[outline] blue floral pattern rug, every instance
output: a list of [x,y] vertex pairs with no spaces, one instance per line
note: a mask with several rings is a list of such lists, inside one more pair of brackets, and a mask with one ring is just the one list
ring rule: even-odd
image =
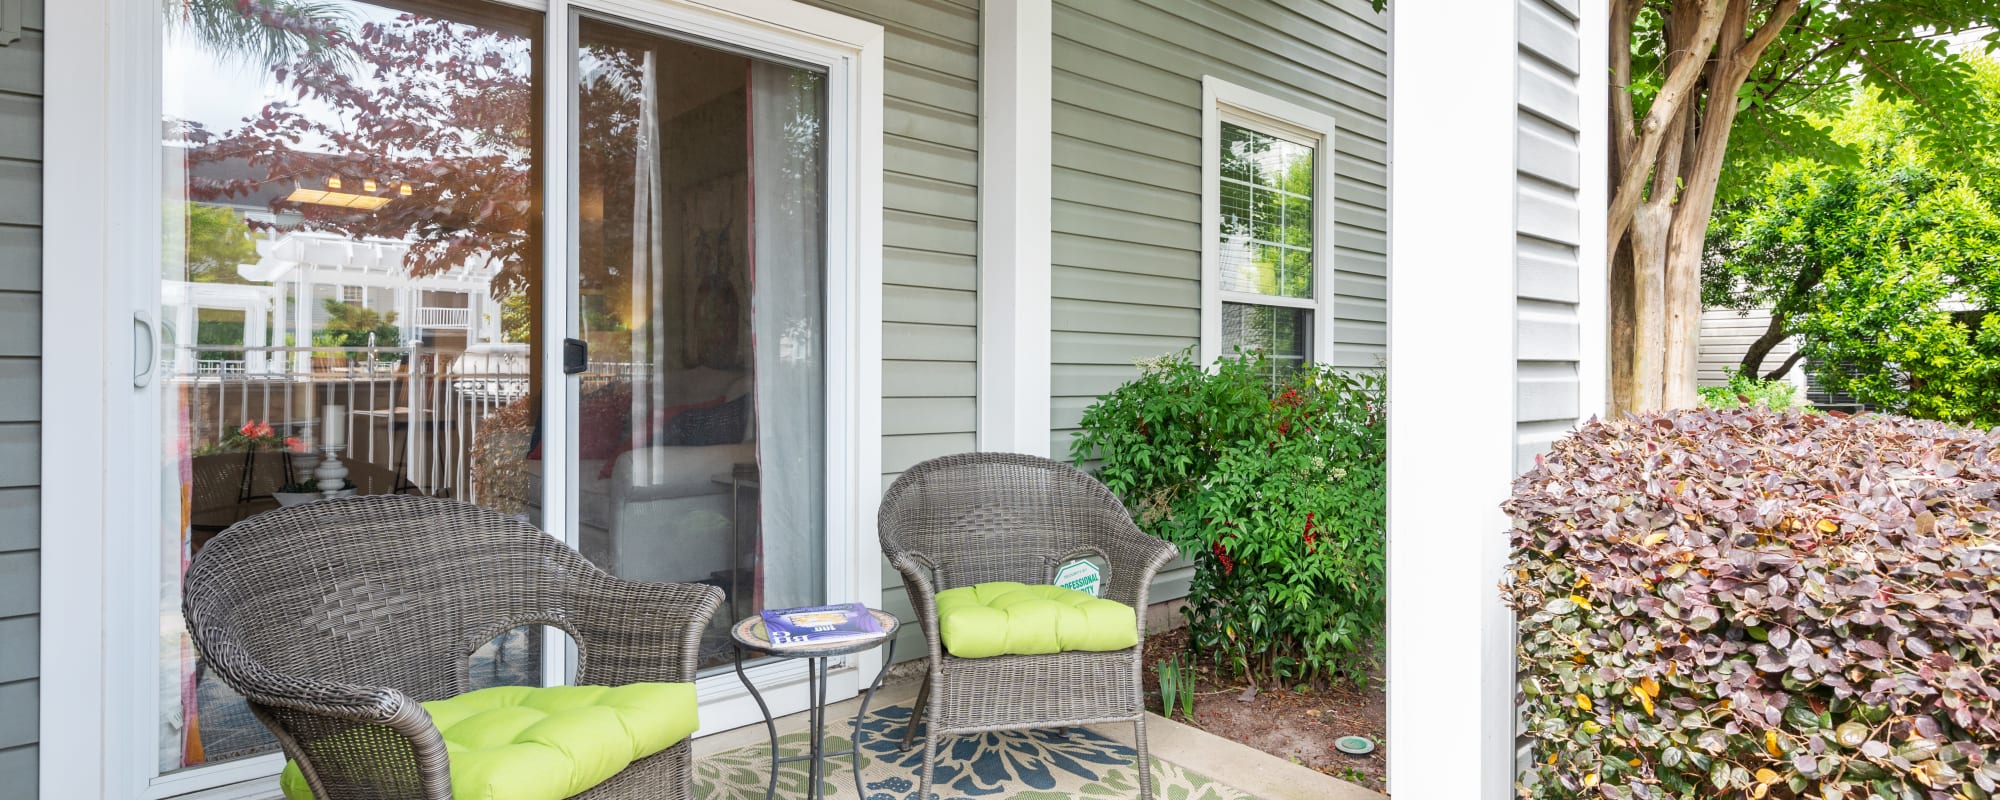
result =
[[[1066,736],[1054,729],[952,736],[941,742],[932,788],[937,800],[1100,798],[1133,798],[1138,793],[1132,748],[1086,729],[1073,727]],[[916,744],[906,753],[899,746],[912,709],[905,704],[872,711],[864,727],[860,800],[916,800],[916,787],[922,764],[921,721]],[[694,796],[702,800],[763,800],[770,774],[769,744],[759,742],[696,759]],[[1164,800],[1255,800],[1248,794],[1155,757],[1152,766],[1155,797]],[[825,796],[856,800],[855,777],[845,756],[831,757],[821,783]],[[806,797],[807,763],[795,762],[780,766],[776,798]],[[779,745],[783,757],[804,754],[810,740],[804,731],[780,736]],[[850,739],[833,734],[851,731],[851,724],[836,719],[830,723],[827,748],[844,754]]]

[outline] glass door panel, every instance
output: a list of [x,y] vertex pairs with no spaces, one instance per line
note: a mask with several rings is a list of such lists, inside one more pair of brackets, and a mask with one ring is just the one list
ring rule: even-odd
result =
[[[324,491],[426,494],[476,502],[539,522],[540,288],[543,277],[538,164],[542,116],[536,83],[541,14],[466,2],[324,0],[280,12],[263,3],[168,2],[163,70],[166,240],[160,272],[162,480],[167,489],[160,536],[157,767],[162,774],[274,752],[277,746],[239,698],[204,669],[185,637],[179,607],[182,571],[207,540],[231,524]],[[473,684],[540,683],[540,631],[524,628],[501,636],[469,657]]]
[[823,603],[826,593],[825,162],[825,73],[654,31],[585,17],[577,25],[576,126],[579,258],[576,290],[579,330],[591,353],[580,392],[576,452],[580,550],[618,575],[645,580],[713,583],[728,599],[704,638],[702,665],[711,670],[730,661],[728,624],[759,609]]

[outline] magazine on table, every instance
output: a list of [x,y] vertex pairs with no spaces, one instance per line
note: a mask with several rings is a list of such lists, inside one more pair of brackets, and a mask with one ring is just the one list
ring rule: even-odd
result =
[[764,610],[760,612],[766,626],[770,642],[778,647],[825,643],[834,641],[884,637],[885,633],[880,624],[863,604],[856,603]]

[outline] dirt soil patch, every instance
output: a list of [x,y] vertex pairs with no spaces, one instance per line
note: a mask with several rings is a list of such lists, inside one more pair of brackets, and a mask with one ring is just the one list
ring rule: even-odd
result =
[[[1242,699],[1249,684],[1237,679],[1219,680],[1208,664],[1203,664],[1198,674],[1194,720],[1184,719],[1176,708],[1173,718],[1215,734],[1381,793],[1386,771],[1386,700],[1380,667],[1370,677],[1364,689],[1348,684],[1309,687],[1302,693],[1295,687],[1261,687],[1252,699]],[[1188,638],[1185,627],[1147,636],[1145,679],[1148,710],[1161,711],[1156,663],[1170,655],[1183,652]],[[1347,735],[1366,736],[1378,745],[1367,755],[1348,755],[1334,748],[1334,740]]]

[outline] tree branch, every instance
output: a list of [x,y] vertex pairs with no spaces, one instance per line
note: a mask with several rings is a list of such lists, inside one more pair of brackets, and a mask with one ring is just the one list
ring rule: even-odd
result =
[[1691,158],[1683,163],[1688,173],[1684,184],[1689,187],[1699,186],[1704,202],[1699,203],[1687,225],[1705,229],[1713,206],[1714,183],[1719,176],[1737,109],[1737,95],[1762,53],[1776,38],[1800,7],[1800,0],[1778,0],[1757,30],[1746,39],[1743,33],[1749,0],[1731,2],[1730,20],[1723,25],[1723,38],[1717,45],[1717,61],[1707,87],[1707,107]]
[[[1762,366],[1763,361],[1774,348],[1785,339],[1784,324],[1786,317],[1773,309],[1766,330],[1747,347],[1738,369],[1738,373],[1746,377],[1755,377],[1756,373]],[[1785,370],[1781,369],[1780,374]]]
[[1800,8],[1800,0],[1780,0],[1774,6],[1763,23],[1736,54],[1737,61],[1745,71],[1747,77],[1748,69],[1756,64],[1765,50],[1780,34]]
[[1764,376],[1765,380],[1779,380],[1797,364],[1805,355],[1805,351],[1801,348],[1795,351],[1773,371]]
[[1660,155],[1654,167],[1650,190],[1644,203],[1663,207],[1672,203],[1681,182],[1681,166],[1686,154],[1687,144],[1693,137],[1690,133],[1696,114],[1696,102],[1684,103],[1680,111],[1669,124],[1668,132],[1660,147]]
[[1632,28],[1642,0],[1619,0],[1612,3],[1610,25],[1611,34],[1612,104],[1615,144],[1618,153],[1631,152],[1637,139],[1633,129],[1633,102],[1630,89],[1631,79],[1631,40]]
[[1690,94],[1716,42],[1728,0],[1707,0],[1702,7],[1700,20],[1686,47],[1677,54],[1683,57],[1672,69],[1649,110],[1633,149],[1625,151],[1619,183],[1615,190],[1609,211],[1608,230],[1608,246],[1615,247],[1629,226],[1647,179],[1653,171],[1649,168],[1657,158],[1670,121],[1680,112],[1682,104],[1690,100]]

